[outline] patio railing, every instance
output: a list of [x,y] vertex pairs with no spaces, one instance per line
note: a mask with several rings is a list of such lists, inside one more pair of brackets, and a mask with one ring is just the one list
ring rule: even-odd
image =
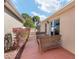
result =
[[61,35],[55,35],[51,36],[47,35],[43,32],[39,32],[41,33],[36,33],[37,38],[38,46],[41,52],[42,51],[46,51],[50,49],[59,47],[61,44]]

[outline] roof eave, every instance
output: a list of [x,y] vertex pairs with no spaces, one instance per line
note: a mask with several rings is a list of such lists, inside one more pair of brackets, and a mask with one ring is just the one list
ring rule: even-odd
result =
[[23,18],[22,17],[12,5],[13,4],[9,1],[8,1],[4,3],[4,7],[8,8],[12,13],[18,17],[19,21],[23,23]]

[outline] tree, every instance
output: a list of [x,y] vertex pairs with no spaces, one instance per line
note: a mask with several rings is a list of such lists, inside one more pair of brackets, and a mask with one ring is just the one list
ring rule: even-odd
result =
[[32,20],[31,16],[30,16],[26,13],[22,13],[22,17],[24,18],[24,23],[22,24],[26,27],[35,28],[35,25],[33,21]]
[[22,17],[25,19],[23,25],[26,27],[31,27],[35,28],[36,25],[36,29],[39,29],[40,25],[39,27],[40,19],[40,17],[38,16],[34,16],[32,17],[30,16],[26,13],[22,13]]
[[23,25],[26,27],[35,28],[35,25],[31,19],[27,19],[24,23]]
[[22,13],[22,17],[25,19],[26,19],[30,18],[31,20],[31,16],[30,16],[26,13]]
[[41,19],[40,18],[39,16],[33,16],[32,20],[34,21],[32,22],[37,22]]
[[32,19],[36,26],[36,29],[39,30],[40,30],[40,17],[38,16],[33,16]]

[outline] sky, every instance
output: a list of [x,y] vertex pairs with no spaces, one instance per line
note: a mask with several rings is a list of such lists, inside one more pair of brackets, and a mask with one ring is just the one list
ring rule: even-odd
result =
[[39,16],[41,21],[42,21],[48,17],[49,16],[53,14],[60,8],[67,4],[67,3],[71,1],[72,0],[11,0],[12,2],[15,6],[17,10],[20,14],[25,13],[29,14],[31,16]]

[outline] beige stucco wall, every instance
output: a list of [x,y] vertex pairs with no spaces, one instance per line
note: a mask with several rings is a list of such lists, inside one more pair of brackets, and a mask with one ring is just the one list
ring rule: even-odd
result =
[[51,35],[51,25],[50,21],[47,25],[47,34],[50,35]]
[[45,23],[42,23],[41,21],[40,32],[45,32]]
[[45,23],[48,23],[47,24],[47,33],[46,34],[50,35],[50,31],[49,33],[50,29],[50,23],[45,22],[43,23],[41,23],[40,32],[45,32]]
[[9,14],[5,12],[4,13],[4,33],[6,34],[7,33],[11,33],[12,32],[12,28],[21,27],[23,27],[22,23],[17,20],[17,19],[13,17]]
[[66,49],[73,53],[75,53],[75,8],[73,6],[73,8],[67,11],[62,14],[61,13],[60,20],[60,32],[62,36],[62,46]]
[[[57,19],[60,19],[60,34],[62,35],[61,40],[62,38],[62,47],[66,49],[72,53],[75,53],[75,7],[73,7],[71,8],[59,15],[48,20],[50,21],[50,22]],[[44,30],[45,27],[44,28],[45,23],[44,21],[41,25],[42,27],[41,26],[41,31],[45,31],[45,28]],[[47,29],[49,32],[50,34],[50,27],[48,25]]]

